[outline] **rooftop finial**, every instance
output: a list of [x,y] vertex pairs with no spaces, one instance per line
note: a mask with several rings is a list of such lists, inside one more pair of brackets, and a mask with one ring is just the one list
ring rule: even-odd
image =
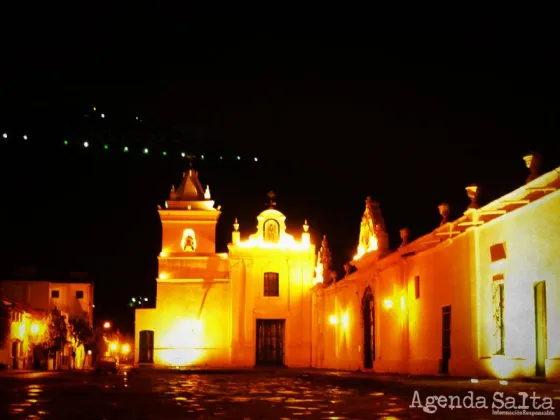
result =
[[207,185],[204,195],[204,197],[206,200],[210,200],[211,196],[210,194],[209,185]]
[[239,226],[240,226],[238,222],[238,220],[239,219],[235,218],[233,226],[234,227],[234,231],[238,232],[237,231],[239,230]]
[[449,205],[446,203],[441,203],[438,207],[439,212],[442,218],[440,225],[441,226],[442,226],[449,222]]
[[411,232],[409,228],[405,227],[403,228],[401,228],[399,232],[400,233],[400,237],[402,241],[400,247],[404,247],[405,246],[409,243],[410,239],[410,236]]
[[269,198],[267,205],[268,205],[270,209],[272,209],[276,206],[276,202],[275,201],[276,195],[273,191],[269,191],[268,195],[267,193],[268,200]]
[[479,192],[478,186],[476,184],[472,184],[468,186],[467,185],[466,189],[468,197],[471,201],[470,205],[468,206],[468,210],[477,209],[479,208],[478,200]]
[[529,177],[526,179],[526,183],[528,183],[539,177],[541,174],[542,163],[542,159],[540,154],[536,152],[531,152],[523,157],[527,167],[529,169],[530,173]]
[[303,227],[304,232],[307,233],[309,231],[309,227],[307,219],[305,219]]

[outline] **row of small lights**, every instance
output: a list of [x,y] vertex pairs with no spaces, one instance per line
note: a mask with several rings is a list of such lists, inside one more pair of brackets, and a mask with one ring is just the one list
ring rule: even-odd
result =
[[[7,133],[3,133],[2,136],[5,140],[6,139],[8,138],[8,134]],[[28,136],[27,135],[23,135],[23,140],[28,140]]]
[[[148,148],[143,148],[142,151],[143,154],[148,155],[150,152]],[[190,156],[186,153],[181,151],[180,156],[183,158],[187,158]],[[82,144],[84,148],[90,148],[90,143],[86,141]],[[126,153],[130,151],[129,146],[124,146],[122,151]],[[2,136],[4,139],[8,139],[8,134],[3,132]],[[110,145],[106,144],[103,146],[104,150],[109,150],[109,146]],[[162,156],[168,156],[168,153],[166,151],[162,151]],[[69,145],[69,141],[64,139],[64,145],[67,146]],[[23,134],[23,140],[28,140],[28,136]],[[200,155],[200,159],[203,160],[205,159],[205,155]],[[254,162],[258,162],[258,157],[253,157]],[[236,160],[241,160],[241,156],[236,156]],[[219,160],[223,160],[224,158],[223,156],[219,156]]]
[[[183,158],[189,158],[189,156],[186,152],[181,152],[180,155]],[[148,148],[143,148],[142,153],[146,155],[150,152]],[[83,148],[87,148],[91,145],[87,141],[83,143]],[[129,147],[125,146],[124,146],[122,151],[126,153],[130,151]],[[162,151],[162,156],[168,156],[168,153],[166,151]],[[105,144],[104,146],[104,150],[109,150],[109,145]],[[65,140],[63,145],[69,145],[69,141]],[[200,155],[200,159],[203,160],[205,159],[205,155]],[[258,163],[258,158],[254,156],[253,160]],[[236,156],[236,160],[241,160],[241,156],[237,155],[239,156]],[[219,160],[223,160],[223,156],[219,156]]]

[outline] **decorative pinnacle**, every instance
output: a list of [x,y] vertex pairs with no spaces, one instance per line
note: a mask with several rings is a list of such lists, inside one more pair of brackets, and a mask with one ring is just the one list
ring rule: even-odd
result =
[[239,225],[238,220],[239,219],[235,218],[233,226],[235,231],[238,231],[239,229]]
[[479,190],[477,185],[476,184],[472,184],[468,186],[467,185],[466,189],[468,197],[471,201],[470,205],[469,205],[468,209],[475,209],[479,208],[478,200]]
[[306,218],[303,226],[303,228],[305,233],[307,233],[309,231],[309,227],[307,219]]

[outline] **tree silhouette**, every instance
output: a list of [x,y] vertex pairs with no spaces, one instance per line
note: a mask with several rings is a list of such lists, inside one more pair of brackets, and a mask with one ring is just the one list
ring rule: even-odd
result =
[[[88,344],[92,342],[94,337],[94,333],[92,328],[87,321],[81,318],[77,318],[70,321],[70,333],[72,340],[74,348],[74,355],[78,347],[83,346],[85,351]],[[85,362],[86,358],[84,357],[82,365],[83,370],[85,366]]]

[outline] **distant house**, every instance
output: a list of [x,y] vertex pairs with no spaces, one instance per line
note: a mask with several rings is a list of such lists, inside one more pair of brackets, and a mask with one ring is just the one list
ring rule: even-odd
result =
[[[41,322],[47,314],[56,309],[66,317],[68,321],[79,318],[85,320],[93,326],[94,290],[93,281],[89,278],[88,273],[72,273],[55,281],[47,279],[41,279],[34,268],[26,267],[15,271],[11,279],[0,281],[0,295],[3,301],[2,316],[8,320],[3,319],[3,325],[11,324],[9,333],[4,341],[10,341],[9,345],[0,343],[0,363],[7,364],[11,369],[31,368],[30,361],[33,355],[33,350],[28,337],[31,332],[31,326],[33,322]],[[72,349],[68,346],[62,352],[58,366],[67,367],[71,365],[72,357]],[[79,366],[85,356],[85,349],[81,348],[76,353],[76,362]]]
[[70,319],[81,318],[86,320],[93,326],[94,290],[94,285],[88,274],[84,272],[74,272],[65,278],[55,280],[35,278],[28,274],[37,274],[31,271],[19,270],[14,273],[14,279],[0,281],[0,287],[3,293],[3,297],[24,304],[33,309],[47,311],[55,308],[68,314]]

